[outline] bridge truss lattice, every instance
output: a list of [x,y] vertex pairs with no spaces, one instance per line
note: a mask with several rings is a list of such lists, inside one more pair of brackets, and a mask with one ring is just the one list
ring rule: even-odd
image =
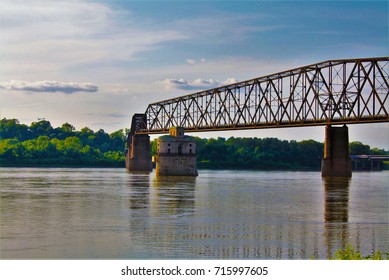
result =
[[311,126],[317,125],[383,122],[389,122],[389,81],[389,57],[373,58],[332,60],[310,65],[236,83],[150,104],[147,109],[142,119],[145,123],[141,126],[140,133],[163,133],[168,131],[170,127],[177,126],[184,127],[187,132],[223,130]]

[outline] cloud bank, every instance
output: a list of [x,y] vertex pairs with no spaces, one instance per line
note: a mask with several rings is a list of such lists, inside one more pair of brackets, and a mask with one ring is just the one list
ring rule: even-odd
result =
[[28,82],[17,80],[12,80],[12,81],[0,83],[0,89],[3,89],[13,91],[36,92],[60,92],[70,94],[77,92],[97,92],[98,88],[97,86],[90,83],[61,82],[55,81],[44,81]]
[[178,89],[183,90],[203,90],[207,89],[214,88],[225,85],[234,83],[238,82],[233,78],[230,78],[223,82],[222,82],[212,79],[204,80],[206,79],[197,79],[190,81],[191,80],[181,79],[166,79],[162,81],[157,82],[163,85],[166,90]]

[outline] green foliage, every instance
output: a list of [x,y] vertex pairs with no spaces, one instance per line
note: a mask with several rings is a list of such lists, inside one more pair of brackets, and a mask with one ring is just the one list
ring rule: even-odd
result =
[[[276,138],[266,138],[262,139],[256,138],[241,138],[231,137],[227,139],[219,137],[220,138],[203,139],[195,137],[194,139],[196,143],[196,149],[198,164],[198,168],[221,169],[247,169],[270,170],[278,169],[289,170],[319,170],[321,167],[321,161],[324,151],[324,144],[313,140],[295,141],[280,140]],[[388,152],[380,149],[370,149],[370,146],[357,142],[353,142],[349,144],[353,153],[360,154],[388,154]],[[152,155],[157,154],[157,141],[156,139],[151,142]]]
[[[86,126],[79,131],[76,131],[75,127],[68,123],[64,123],[61,127],[53,128],[49,121],[43,120],[33,123],[29,126],[21,124],[17,119],[4,119],[0,120],[0,166],[55,166],[68,165],[91,166],[124,166],[124,151],[128,129],[121,129],[110,134],[101,129],[95,132]],[[275,138],[238,138],[240,137],[202,139],[195,137],[198,163],[198,168],[239,169],[260,169],[264,170],[277,169],[292,169],[319,170],[323,154],[324,144],[313,140],[297,141],[288,141]],[[388,152],[377,148],[372,149],[360,142],[351,142],[350,147],[351,154],[388,154]],[[157,154],[157,139],[151,142],[152,155]]]
[[119,130],[109,135],[101,129],[95,133],[90,129],[86,127],[77,132],[72,124],[66,123],[57,128],[53,128],[49,122],[44,120],[32,123],[31,126],[21,125],[18,120],[12,119],[2,119],[0,122],[0,166],[108,166],[124,166],[124,153],[126,137],[123,130]]
[[0,120],[0,139],[8,139],[13,138],[24,141],[24,140],[31,139],[31,131],[30,131],[28,126],[19,124],[19,121],[15,119],[7,119],[3,118],[5,119]]
[[370,147],[369,145],[365,145],[358,141],[354,141],[349,144],[350,152],[351,155],[366,155],[370,154]]
[[[280,140],[276,138],[266,138],[262,139],[256,138],[239,138],[231,137],[227,139],[220,137],[216,139],[212,138],[208,139],[195,138],[198,163],[198,168],[210,168],[251,169],[319,169],[321,164],[321,159],[323,155],[323,144],[312,140],[303,141],[301,142]],[[152,141],[152,153],[154,156],[157,152],[157,140]]]
[[281,140],[274,138],[266,138],[262,139],[256,138],[239,138],[231,137],[227,139],[222,138],[212,139],[196,139],[196,146],[198,158],[198,164],[199,168],[218,168],[241,169],[311,169],[315,170],[320,169],[321,161],[323,154],[323,144],[312,140],[303,141],[301,142]]
[[389,260],[389,252],[385,253],[381,253],[379,250],[374,252],[371,254],[366,256],[362,256],[360,252],[355,250],[353,246],[350,243],[346,248],[337,250],[334,255],[334,260]]
[[152,155],[156,155],[157,153],[158,148],[157,143],[157,139],[155,139],[151,141],[151,153]]

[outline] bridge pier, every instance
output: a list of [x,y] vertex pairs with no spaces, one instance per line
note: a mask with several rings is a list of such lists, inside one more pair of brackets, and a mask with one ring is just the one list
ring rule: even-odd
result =
[[152,172],[152,165],[150,149],[150,139],[149,135],[145,134],[135,134],[133,135],[129,135],[128,140],[126,154],[126,169],[129,171],[135,171]]
[[325,131],[324,156],[322,160],[322,164],[321,171],[322,177],[352,177],[352,165],[351,160],[349,154],[349,145],[348,128],[345,124],[343,127],[332,127],[331,125],[327,125]]
[[158,151],[156,157],[156,176],[198,176],[197,166],[196,159],[197,161],[196,152],[196,144],[193,138],[184,135],[184,128],[180,127],[173,127],[169,129],[169,135],[165,136],[159,137],[158,142]]

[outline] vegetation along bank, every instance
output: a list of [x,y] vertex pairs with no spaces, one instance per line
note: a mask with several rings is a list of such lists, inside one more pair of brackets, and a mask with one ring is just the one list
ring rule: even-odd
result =
[[[56,167],[69,166],[92,167],[124,167],[124,153],[128,129],[121,129],[109,134],[102,130],[94,131],[86,127],[78,131],[70,123],[64,123],[61,127],[53,128],[48,120],[41,120],[30,125],[20,124],[17,119],[4,119],[0,120],[0,166],[51,166]],[[245,138],[231,137],[227,139],[219,137],[207,139],[195,138],[197,149],[198,168],[224,169],[293,170],[320,170],[324,144],[313,140],[295,141],[288,141],[275,138]],[[360,142],[350,142],[350,154],[365,155],[373,154],[388,155],[389,151],[368,146]],[[157,140],[152,140],[151,145],[152,155],[157,153]],[[388,169],[387,163],[384,168]]]

